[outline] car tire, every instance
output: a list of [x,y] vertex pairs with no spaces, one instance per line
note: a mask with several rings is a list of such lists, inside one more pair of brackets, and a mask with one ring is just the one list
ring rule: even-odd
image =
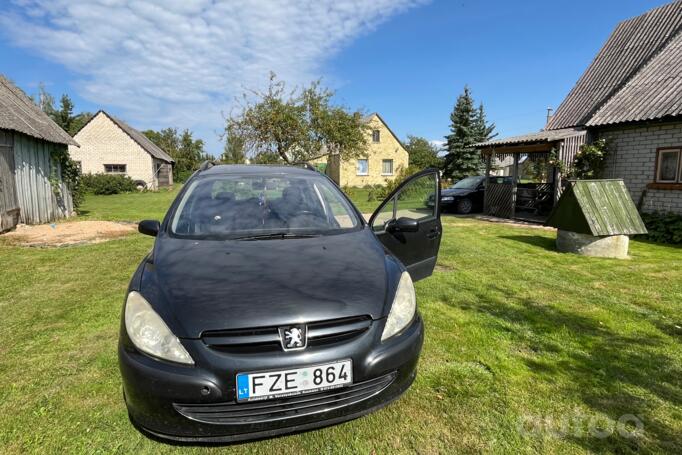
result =
[[473,204],[470,198],[462,198],[457,201],[456,206],[456,212],[460,214],[469,214],[472,212],[473,208]]

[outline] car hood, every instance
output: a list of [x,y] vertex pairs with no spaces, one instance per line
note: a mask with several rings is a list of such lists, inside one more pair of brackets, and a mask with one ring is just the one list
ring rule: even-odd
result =
[[441,197],[446,196],[462,196],[467,195],[473,192],[475,190],[471,189],[457,189],[447,188],[449,189],[445,189],[441,190]]
[[151,261],[145,265],[139,289],[178,337],[197,338],[203,331],[286,325],[368,314],[375,319],[385,316],[387,281],[386,254],[382,246],[367,228],[350,233],[302,239],[242,241],[222,241],[177,239],[166,236],[157,239]]

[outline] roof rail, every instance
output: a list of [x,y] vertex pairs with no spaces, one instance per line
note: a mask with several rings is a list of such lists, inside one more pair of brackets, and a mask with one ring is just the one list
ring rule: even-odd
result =
[[207,161],[202,162],[199,168],[199,171],[204,171],[214,166],[214,162],[209,160],[205,160]]
[[311,164],[307,162],[298,163],[298,165],[308,170],[319,172],[319,171],[316,167]]

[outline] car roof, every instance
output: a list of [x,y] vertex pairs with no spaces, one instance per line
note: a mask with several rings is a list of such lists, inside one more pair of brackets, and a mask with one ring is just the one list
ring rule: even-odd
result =
[[234,174],[247,174],[256,175],[260,174],[265,175],[289,174],[298,175],[315,175],[317,172],[310,169],[295,166],[273,165],[215,165],[204,171],[200,172],[201,176]]

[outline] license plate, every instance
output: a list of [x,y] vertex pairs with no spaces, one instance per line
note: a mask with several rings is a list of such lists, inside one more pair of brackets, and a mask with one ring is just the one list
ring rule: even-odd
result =
[[352,361],[348,359],[329,363],[277,371],[258,372],[237,374],[237,401],[254,401],[285,397],[342,387],[352,383]]

